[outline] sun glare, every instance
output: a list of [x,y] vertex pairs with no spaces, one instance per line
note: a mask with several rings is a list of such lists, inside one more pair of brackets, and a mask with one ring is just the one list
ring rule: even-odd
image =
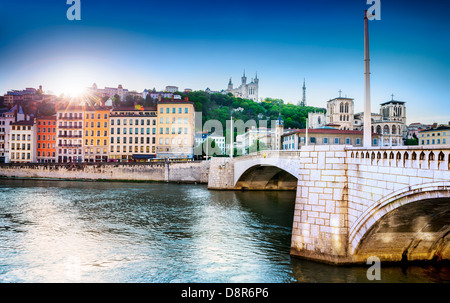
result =
[[80,97],[84,92],[85,94],[86,87],[87,86],[76,83],[68,83],[68,84],[61,87],[61,94],[62,92],[65,96],[72,97]]

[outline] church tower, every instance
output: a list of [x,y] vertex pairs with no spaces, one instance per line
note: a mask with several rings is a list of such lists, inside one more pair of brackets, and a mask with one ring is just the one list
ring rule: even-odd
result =
[[247,78],[245,74],[245,69],[242,78],[241,76],[242,81],[242,85],[245,86],[247,81]]
[[231,91],[233,90],[232,78],[230,77],[228,85],[228,89],[226,90]]

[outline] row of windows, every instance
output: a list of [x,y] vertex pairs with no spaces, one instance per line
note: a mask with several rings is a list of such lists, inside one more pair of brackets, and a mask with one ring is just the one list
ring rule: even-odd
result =
[[[171,128],[171,134],[182,134],[183,132],[183,128],[179,127],[177,132],[176,133],[176,128]],[[170,134],[170,128],[165,128],[165,134]],[[160,134],[164,134],[164,128],[161,127],[159,133]],[[188,134],[188,128],[184,128],[184,134]]]
[[[42,125],[50,125],[48,126],[52,125],[56,125],[56,121],[55,120],[53,121],[48,121],[48,124],[46,121],[42,121]],[[37,123],[39,125],[41,125],[41,121],[38,120]]]
[[[166,114],[170,114],[170,112],[171,112],[169,107],[165,108],[165,110]],[[185,114],[189,113],[189,109],[186,107],[185,109],[184,107],[184,112]],[[173,107],[172,110],[172,114],[175,114],[177,111],[175,107]],[[180,106],[178,109],[178,113],[181,114],[183,111],[183,110]],[[163,114],[164,114],[164,109],[162,106],[160,109],[160,113]]]
[[[441,133],[439,132],[437,133],[431,133],[431,136],[441,136]],[[443,131],[442,136],[446,136],[446,132],[444,132]],[[427,132],[426,137],[430,137],[430,133],[428,133]],[[422,132],[421,137],[425,137],[425,134],[423,133]]]
[[[85,141],[85,145],[87,146],[92,145],[90,146],[94,146],[94,140],[92,139],[90,140],[86,139]],[[97,139],[96,142],[96,146],[100,146],[100,144],[101,140]],[[107,139],[103,140],[103,146],[107,145],[107,140],[105,140]]]
[[[126,144],[127,142],[127,137],[123,137],[122,140],[123,138],[122,142],[120,137],[114,138],[115,137],[111,137],[110,142],[112,144]],[[150,137],[134,137],[134,143],[137,144],[140,142],[143,145],[145,141],[148,144],[150,144]],[[128,143],[133,143],[133,137],[129,137],[128,139]],[[152,137],[151,143],[154,144],[156,143],[156,138],[154,137]]]
[[[121,129],[123,134],[127,134],[127,128],[119,128],[118,127],[116,133],[114,128],[111,128],[111,135],[118,134],[116,135],[120,135],[121,133]],[[144,130],[144,128],[140,128],[140,134],[150,134],[150,128],[146,128],[146,133]],[[129,128],[128,130],[128,134],[132,135],[133,133],[133,128]],[[134,128],[134,134],[139,134],[139,128]],[[156,128],[152,128],[152,134],[155,135],[156,133]]]
[[180,138],[177,139],[173,138],[170,140],[170,138],[159,138],[159,145],[176,145],[181,145],[183,143],[184,143],[183,145],[188,145],[188,139],[183,139],[183,140]]
[[80,149],[59,149],[58,152],[60,154],[82,154],[82,150]]
[[15,125],[10,126],[12,127],[12,130],[31,130],[31,126],[25,126],[17,125],[17,126]]
[[37,148],[40,149],[41,147],[42,146],[43,149],[47,148],[48,149],[53,148],[54,150],[55,146],[55,143],[42,143],[43,144],[39,143],[37,143]]
[[62,119],[63,117],[66,118],[72,118],[77,119],[75,118],[82,119],[82,113],[59,113],[59,118]]
[[[86,122],[85,125],[86,129],[87,128],[89,127],[89,124],[91,128],[94,128],[94,122]],[[96,127],[99,128],[101,127],[101,122],[97,122],[97,123]],[[108,127],[108,122],[104,122],[103,124],[105,128]]]
[[[93,113],[89,114],[88,112],[86,115],[86,119],[95,119],[95,114]],[[104,113],[103,115],[104,119],[108,119],[109,118],[107,113]],[[101,119],[101,114],[99,113],[97,113],[97,119]]]
[[[56,129],[55,128],[51,129],[53,128],[47,128],[43,127],[42,130],[43,133],[47,132],[49,133],[53,132],[54,134],[56,131]],[[41,132],[41,128],[38,128],[37,131],[39,133]]]
[[17,134],[17,138],[15,134],[12,134],[11,137],[12,140],[16,140],[16,137],[18,141],[20,141],[22,137],[22,141],[31,141],[31,136],[29,133],[28,135],[22,134],[22,136],[19,134]]
[[[150,146],[128,146],[128,152],[131,153],[133,152],[138,153],[138,152],[142,153],[147,152],[145,153],[150,153]],[[121,146],[111,146],[110,148],[110,152],[114,153],[114,152],[118,153],[121,152]],[[156,152],[155,147],[156,146],[152,146],[151,148],[151,152],[154,153]],[[123,152],[127,152],[127,146],[123,146],[122,151]]]
[[[44,156],[51,157],[55,157],[55,152],[46,152],[48,153],[42,152],[42,157],[46,157]],[[37,153],[38,158],[39,157],[41,156],[41,152],[39,150]]]
[[42,138],[41,135],[38,135],[37,137],[37,141],[41,141],[41,137],[43,142],[44,140],[51,141],[55,141],[55,135],[46,135],[48,136],[42,135]]
[[[123,122],[120,121],[122,121],[121,119],[117,119],[117,121],[113,119],[110,120],[111,125],[115,125],[115,122],[117,125],[121,125],[121,122],[124,125],[139,125],[139,121],[140,123],[140,125],[156,125],[156,119],[133,119],[123,119]],[[134,120],[134,124],[133,122]]]
[[[178,123],[179,124],[187,124],[189,123],[188,118],[184,118],[184,120],[180,117],[177,118],[173,116],[171,120],[169,117],[166,117],[165,123],[168,124],[172,123],[172,124]],[[160,117],[160,124],[164,124],[164,118],[162,117]],[[172,119],[172,122],[171,121]],[[179,122],[176,122],[177,121]]]
[[18,153],[11,153],[11,160],[21,160],[19,159],[26,160],[24,159],[29,160],[31,159],[31,153],[27,152],[29,153],[22,153],[16,152]]
[[[441,139],[431,139],[431,144],[447,144],[446,138],[442,138],[442,142]],[[429,145],[430,143],[430,139],[427,139],[426,141],[426,145]],[[425,140],[422,139],[421,141],[421,145],[425,145]]]
[[27,143],[29,144],[22,143],[22,144],[17,143],[17,145],[14,144],[16,143],[11,143],[11,150],[16,150],[16,146],[17,148],[17,150],[31,150],[31,144]]

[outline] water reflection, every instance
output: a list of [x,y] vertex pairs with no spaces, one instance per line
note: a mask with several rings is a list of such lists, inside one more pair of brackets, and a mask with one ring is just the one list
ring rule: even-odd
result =
[[[343,268],[293,258],[289,256],[295,192],[248,192],[208,191],[206,186],[167,184],[25,181],[0,180],[0,282],[367,282],[366,268],[355,267]],[[434,282],[449,281],[448,268],[435,269],[428,267],[410,267],[403,273],[399,267],[382,268],[382,280],[390,282],[430,281]]]

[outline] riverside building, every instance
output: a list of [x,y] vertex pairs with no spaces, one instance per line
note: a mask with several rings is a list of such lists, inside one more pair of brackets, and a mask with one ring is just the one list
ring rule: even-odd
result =
[[86,107],[84,114],[84,154],[84,158],[86,162],[107,162],[109,153],[109,123],[110,107]]
[[83,143],[83,129],[85,106],[83,105],[62,105],[57,108],[56,118],[57,116],[56,141],[56,154],[58,163],[80,162],[84,162]]
[[193,103],[186,98],[185,100],[175,99],[163,99],[158,102],[158,120],[157,127],[158,131],[157,154],[158,158],[163,159],[192,159],[194,152],[194,118],[195,112]]
[[33,117],[31,120],[25,120],[11,123],[10,139],[11,137],[10,146],[10,163],[29,163],[36,162],[36,127],[35,122]]
[[56,163],[56,116],[44,116],[36,119],[37,135],[36,154],[36,158],[38,163]]
[[118,162],[139,161],[147,161],[156,157],[157,115],[157,107],[143,107],[138,105],[134,107],[127,107],[117,108],[112,110],[109,119],[110,126],[109,145],[109,149],[110,161]]

